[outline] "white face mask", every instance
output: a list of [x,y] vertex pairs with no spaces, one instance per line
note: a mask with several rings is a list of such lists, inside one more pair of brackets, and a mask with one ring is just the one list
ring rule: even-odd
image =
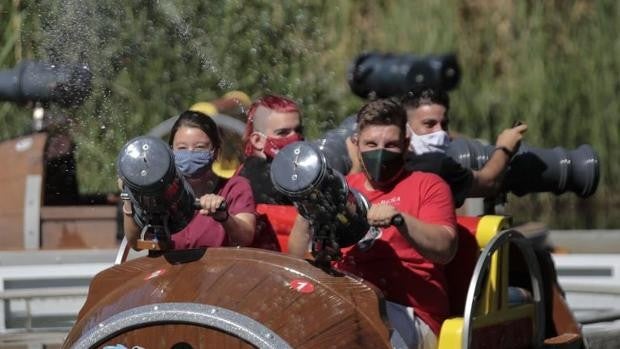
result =
[[450,142],[449,136],[447,132],[442,130],[434,132],[429,134],[423,135],[416,135],[407,123],[407,127],[411,138],[410,141],[410,145],[409,149],[418,155],[435,152],[444,153],[446,152]]

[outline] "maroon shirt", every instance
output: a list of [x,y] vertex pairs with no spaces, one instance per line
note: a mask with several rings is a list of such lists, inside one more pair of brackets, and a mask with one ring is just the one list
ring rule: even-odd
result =
[[[171,236],[174,243],[174,249],[185,249],[207,247],[229,246],[229,240],[222,224],[216,221],[211,217],[200,214],[196,214],[190,223],[182,230]],[[247,179],[239,176],[232,176],[221,188],[217,194],[224,197],[228,207],[228,211],[231,216],[241,213],[256,213],[256,208],[251,188]]]

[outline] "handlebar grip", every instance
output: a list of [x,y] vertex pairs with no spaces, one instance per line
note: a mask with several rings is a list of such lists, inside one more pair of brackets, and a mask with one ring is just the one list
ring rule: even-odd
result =
[[[222,201],[218,208],[217,207],[217,211],[221,211],[222,212],[227,210],[228,208],[228,206],[226,201]],[[198,198],[196,198],[194,202],[194,208],[198,210],[199,209],[203,208],[202,207],[200,203],[200,199]]]
[[227,211],[228,207],[227,203],[226,201],[222,201],[220,205],[218,206],[217,211],[224,212],[222,211]]
[[401,214],[397,214],[393,216],[390,223],[395,226],[401,226],[405,224],[404,218]]

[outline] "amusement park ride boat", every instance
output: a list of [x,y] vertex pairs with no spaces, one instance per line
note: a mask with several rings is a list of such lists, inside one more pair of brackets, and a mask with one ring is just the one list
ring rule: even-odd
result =
[[[303,260],[286,254],[288,233],[297,212],[295,207],[258,205],[258,213],[272,225],[276,235],[275,250],[227,247],[187,250],[166,250],[146,229],[142,239],[153,247],[146,254],[134,255],[123,240],[119,245],[117,204],[108,197],[76,197],[66,202],[53,200],[59,185],[65,187],[70,178],[50,180],[57,169],[54,159],[72,159],[72,149],[53,153],[54,135],[44,131],[1,143],[0,153],[9,165],[0,174],[0,224],[3,230],[3,251],[0,255],[0,292],[4,301],[0,306],[0,332],[15,337],[49,326],[37,322],[37,316],[45,321],[60,320],[62,328],[71,328],[60,336],[63,348],[331,348],[403,348],[404,340],[388,325],[383,295],[375,286],[357,277],[332,269],[319,249]],[[512,226],[510,217],[496,215],[458,216],[459,249],[455,258],[446,268],[449,285],[451,317],[444,322],[438,337],[438,348],[585,348],[587,341],[556,280],[553,268],[518,227]],[[311,145],[300,150],[318,164],[307,178],[304,195],[324,197],[331,190],[339,190],[344,202],[331,202],[331,220],[325,221],[326,214],[312,215],[313,206],[307,202],[299,203],[312,218],[321,219],[330,233],[319,234],[323,245],[336,242],[338,246],[354,243],[360,238],[350,224],[359,218],[364,209],[364,199],[347,189]],[[75,306],[81,307],[75,319]]]
[[[152,247],[149,256],[123,262],[124,251],[120,252],[119,264],[98,274],[91,284],[88,297],[64,345],[79,348],[102,347],[141,347],[190,348],[209,347],[313,348],[320,347],[349,348],[404,347],[403,339],[386,322],[385,304],[381,293],[372,285],[359,278],[331,268],[331,261],[338,256],[337,249],[359,242],[368,229],[365,219],[368,203],[363,196],[347,186],[343,176],[329,168],[318,147],[305,142],[293,143],[279,152],[272,165],[272,180],[278,189],[291,195],[299,211],[314,223],[313,259],[303,260],[267,250],[244,248],[213,248],[177,251],[166,250],[166,221],[182,221],[186,215],[182,211],[193,198],[185,193],[182,175],[171,174],[168,168],[174,169],[173,155],[164,142],[155,138],[142,137],[130,141],[121,151],[118,163],[120,176],[136,210],[133,217],[143,226],[142,245]],[[579,347],[583,345],[579,328],[559,294],[553,297],[553,280],[545,280],[533,248],[517,230],[509,229],[508,219],[498,216],[460,218],[460,246],[458,256],[445,268],[448,276],[453,317],[444,322],[439,337],[439,348],[482,348]],[[159,206],[150,199],[164,193],[175,201],[166,203],[167,218],[159,221]],[[264,212],[279,212],[268,218],[273,222],[296,215],[293,208],[289,215],[282,215],[282,211],[260,209]],[[163,164],[164,170],[154,170],[154,159]],[[285,233],[279,236],[280,246],[287,246]]]

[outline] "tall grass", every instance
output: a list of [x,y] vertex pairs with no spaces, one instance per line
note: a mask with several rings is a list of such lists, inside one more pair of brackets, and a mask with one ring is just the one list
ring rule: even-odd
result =
[[[51,110],[70,115],[70,129],[78,142],[78,166],[81,189],[86,192],[114,190],[114,158],[122,143],[200,100],[209,100],[233,89],[242,89],[254,97],[270,91],[288,95],[302,102],[308,133],[314,137],[360,107],[363,101],[350,93],[345,77],[352,58],[364,51],[412,52],[420,54],[457,52],[464,73],[459,88],[452,93],[452,127],[464,134],[493,140],[500,131],[519,119],[530,125],[525,141],[533,145],[573,147],[590,142],[600,154],[602,178],[597,195],[586,203],[609,203],[619,188],[620,164],[614,154],[620,145],[619,95],[620,87],[620,4],[614,0],[519,1],[497,0],[444,0],[430,1],[388,0],[294,1],[284,2],[220,0],[206,2],[162,0],[154,2],[52,0],[44,2],[29,0],[0,0],[0,66],[6,69],[27,58],[63,61],[87,61],[95,74],[93,94],[83,106],[70,110]],[[25,131],[29,123],[29,109],[4,102],[0,104],[0,137],[6,139]],[[510,198],[515,209],[522,210],[559,200],[547,195],[534,195],[527,199]],[[560,200],[576,202],[571,195]]]

